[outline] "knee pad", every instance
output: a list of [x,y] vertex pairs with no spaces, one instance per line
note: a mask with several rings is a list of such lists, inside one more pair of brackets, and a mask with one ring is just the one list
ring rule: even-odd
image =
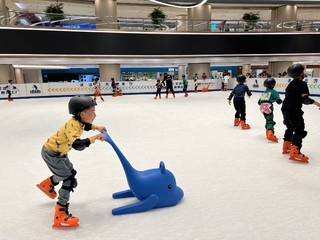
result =
[[78,172],[74,169],[71,170],[71,175],[67,178],[64,180],[63,179],[63,184],[62,188],[70,192],[74,192],[74,188],[76,188],[78,184],[77,183],[77,178],[76,180],[75,176],[77,173]]

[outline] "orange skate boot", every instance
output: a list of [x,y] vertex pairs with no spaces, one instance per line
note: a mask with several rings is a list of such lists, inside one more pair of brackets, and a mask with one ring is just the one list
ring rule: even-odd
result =
[[69,203],[65,205],[64,205],[57,203],[55,208],[54,219],[54,224],[51,226],[54,228],[69,228],[78,227],[79,225],[79,219],[75,217],[72,216],[68,211]]
[[267,139],[274,142],[278,142],[278,138],[275,136],[273,131],[271,130],[267,130]]
[[240,125],[240,121],[239,118],[235,118],[234,121],[234,126],[239,126]]
[[308,163],[308,159],[309,159],[308,157],[301,153],[298,147],[294,145],[292,145],[290,151],[290,155],[289,159],[292,160],[301,162]]
[[57,194],[54,189],[54,186],[59,184],[54,184],[51,179],[51,177],[49,177],[43,181],[39,184],[37,184],[37,187],[44,193],[49,197],[52,199],[54,199],[56,198]]
[[284,141],[283,143],[282,152],[283,154],[290,153],[291,146],[291,142],[287,141]]
[[245,121],[243,120],[241,120],[240,123],[242,130],[245,130],[250,129],[250,125],[245,123]]

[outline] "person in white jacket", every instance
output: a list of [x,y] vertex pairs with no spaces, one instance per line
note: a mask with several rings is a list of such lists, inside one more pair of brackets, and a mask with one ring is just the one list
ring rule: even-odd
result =
[[13,80],[8,80],[8,84],[9,83],[5,88],[8,95],[8,101],[13,101],[13,98],[11,96],[13,89],[14,91]]

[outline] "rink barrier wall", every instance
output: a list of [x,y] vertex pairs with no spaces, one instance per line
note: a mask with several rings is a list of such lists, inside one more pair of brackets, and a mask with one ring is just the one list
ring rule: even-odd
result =
[[[36,83],[18,84],[14,84],[15,88],[12,94],[12,98],[29,98],[52,97],[64,97],[78,95],[93,95],[94,87],[92,82],[76,82],[68,83],[70,82],[60,83],[51,82],[49,83]],[[155,94],[156,90],[156,80],[149,80],[147,81],[120,81],[120,86],[123,94]],[[215,79],[209,79],[204,81],[202,80],[198,80],[198,91],[209,85],[209,91],[216,90],[218,81]],[[100,82],[101,95],[112,95],[113,91],[111,86],[111,82]],[[182,80],[177,80],[173,82],[174,86],[174,89],[177,93],[182,92],[183,88]],[[7,99],[7,94],[5,88],[8,84],[0,84],[0,99]],[[194,80],[188,80],[188,91],[194,90]],[[165,93],[165,87],[162,88],[162,93]]]
[[[51,97],[65,97],[77,95],[93,95],[94,89],[92,82],[76,82],[56,83],[52,82],[50,83],[38,83],[14,84],[15,88],[12,94],[12,98],[38,98],[42,97],[46,98]],[[156,80],[149,80],[147,81],[119,81],[123,95],[134,94],[155,94],[156,90]],[[209,79],[205,80],[197,80],[199,93],[203,88],[208,87],[208,91],[217,91],[221,89],[221,79]],[[265,78],[247,78],[246,83],[252,92],[261,92],[266,89],[263,85]],[[318,83],[319,78],[312,78],[311,77],[303,79],[308,84],[310,95],[316,96],[320,96],[320,83]],[[276,78],[276,84],[275,89],[280,93],[284,93],[285,89],[292,79],[290,78]],[[111,82],[101,82],[100,85],[102,95],[112,95],[113,93],[111,85]],[[183,87],[182,80],[174,80],[174,89],[177,93],[182,92]],[[7,94],[5,88],[8,84],[0,84],[0,99],[2,100],[7,99]],[[228,87],[229,90],[234,88],[237,84],[236,79],[232,78],[229,82]],[[194,91],[194,80],[188,80],[188,91]],[[165,93],[165,87],[162,88],[162,93]]]

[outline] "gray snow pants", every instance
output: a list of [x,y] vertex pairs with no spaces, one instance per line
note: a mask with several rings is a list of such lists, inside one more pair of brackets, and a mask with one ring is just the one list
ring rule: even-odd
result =
[[53,174],[53,181],[56,183],[63,181],[62,187],[60,189],[58,193],[58,202],[61,204],[65,205],[69,202],[70,196],[70,191],[74,191],[72,189],[77,187],[77,179],[75,178],[76,172],[73,167],[73,165],[70,161],[67,155],[60,156],[60,154],[59,153],[50,151],[44,147],[43,146],[41,153],[42,157],[46,163],[48,167]]

